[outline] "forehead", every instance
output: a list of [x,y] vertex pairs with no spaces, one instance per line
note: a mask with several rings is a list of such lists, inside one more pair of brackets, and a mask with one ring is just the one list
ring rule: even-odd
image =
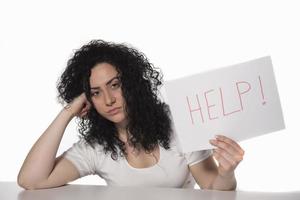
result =
[[90,81],[90,85],[91,87],[96,86],[104,85],[114,77],[117,76],[118,73],[114,66],[108,63],[101,63],[94,66],[91,71]]

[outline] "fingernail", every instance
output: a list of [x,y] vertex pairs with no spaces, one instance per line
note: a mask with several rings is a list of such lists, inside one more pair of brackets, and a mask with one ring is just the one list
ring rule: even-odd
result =
[[216,139],[222,140],[223,136],[222,138],[222,135],[215,135]]
[[213,143],[214,145],[215,141],[214,139],[210,139],[209,141],[212,145]]

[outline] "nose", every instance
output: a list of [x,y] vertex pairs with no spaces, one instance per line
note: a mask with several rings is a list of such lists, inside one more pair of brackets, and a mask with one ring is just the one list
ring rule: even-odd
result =
[[105,92],[104,93],[105,104],[108,106],[109,106],[113,105],[116,101],[116,98],[115,97],[111,95],[109,91]]

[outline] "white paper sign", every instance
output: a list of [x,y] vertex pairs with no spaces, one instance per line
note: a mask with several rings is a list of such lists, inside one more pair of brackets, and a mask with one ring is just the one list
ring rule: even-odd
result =
[[270,57],[264,57],[255,60],[222,68],[191,76],[165,82],[165,93],[164,98],[170,107],[173,119],[176,135],[183,152],[189,152],[199,150],[213,148],[209,143],[209,139],[213,139],[216,134],[220,134],[225,135],[237,141],[239,141],[286,128],[285,127],[279,97],[273,71]]

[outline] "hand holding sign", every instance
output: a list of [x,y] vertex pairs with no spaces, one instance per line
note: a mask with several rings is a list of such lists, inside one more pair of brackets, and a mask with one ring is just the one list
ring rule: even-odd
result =
[[235,169],[240,162],[242,161],[244,154],[244,150],[234,141],[229,138],[222,135],[217,135],[215,140],[210,140],[210,143],[217,148],[213,150],[213,154],[214,158],[218,161],[219,164],[218,169],[218,173],[223,177],[227,177],[233,174]]
[[227,67],[222,68],[180,79],[165,82],[165,99],[170,107],[174,123],[174,128],[178,138],[179,146],[181,146],[183,152],[189,152],[199,150],[212,148],[208,141],[216,134],[222,133],[236,141],[239,141],[285,128],[278,94],[270,57],[264,57],[255,60]]

